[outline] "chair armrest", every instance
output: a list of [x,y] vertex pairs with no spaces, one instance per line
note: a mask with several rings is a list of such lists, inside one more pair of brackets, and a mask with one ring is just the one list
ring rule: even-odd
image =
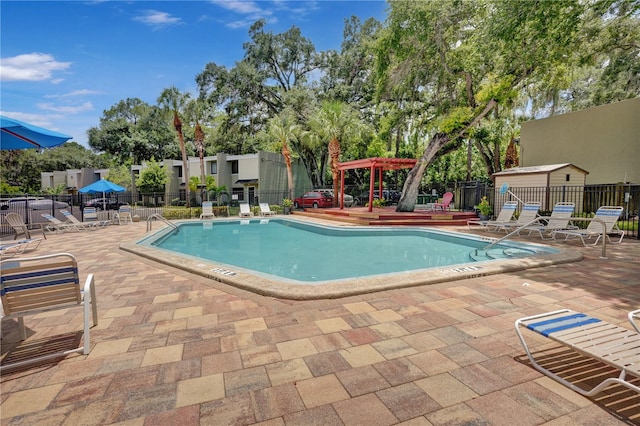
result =
[[43,223],[33,223],[27,225],[27,229],[31,230],[36,229],[40,229],[44,231],[47,224]]
[[85,282],[83,292],[83,297],[85,300],[85,305],[84,309],[90,309],[86,302],[86,298],[90,296],[90,303],[92,311],[93,323],[95,327],[98,323],[98,319],[97,310],[95,289],[94,276],[93,274],[89,274]]
[[638,309],[628,313],[628,318],[631,324],[640,335],[640,309]]

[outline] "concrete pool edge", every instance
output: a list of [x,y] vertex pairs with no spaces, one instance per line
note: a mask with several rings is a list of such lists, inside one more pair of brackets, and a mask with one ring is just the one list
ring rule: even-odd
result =
[[543,254],[530,257],[500,260],[489,262],[468,263],[455,266],[351,279],[339,280],[335,282],[320,284],[295,284],[279,281],[240,270],[229,271],[227,266],[200,259],[195,259],[173,254],[151,247],[131,242],[121,244],[120,249],[165,265],[176,268],[211,279],[215,281],[258,294],[284,299],[303,300],[338,298],[387,290],[434,284],[517,271],[559,264],[577,262],[583,260],[582,254],[576,250],[556,248],[560,253]]

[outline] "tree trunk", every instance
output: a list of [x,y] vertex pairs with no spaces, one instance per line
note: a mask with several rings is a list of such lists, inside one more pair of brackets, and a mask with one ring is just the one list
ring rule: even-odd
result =
[[440,149],[450,142],[450,138],[445,134],[439,133],[434,135],[428,144],[423,154],[414,167],[409,173],[405,182],[401,196],[396,209],[397,212],[413,212],[416,204],[421,180],[427,167],[434,159]]
[[467,163],[466,167],[467,169],[467,173],[466,180],[469,181],[471,180],[472,172],[472,139],[469,139],[467,143]]
[[[397,212],[413,212],[416,204],[421,180],[427,167],[437,155],[439,151],[452,141],[461,138],[467,131],[478,123],[497,105],[497,101],[491,99],[482,111],[470,122],[461,130],[457,134],[450,136],[442,133],[438,133],[433,136],[427,145],[423,154],[414,167],[409,173],[405,182],[400,200],[396,209]],[[459,146],[458,143],[453,146]]]
[[507,169],[519,166],[519,160],[517,150],[515,146],[515,139],[512,137],[507,148],[506,152],[504,165],[506,170]]
[[334,207],[338,205],[338,193],[340,181],[339,176],[339,168],[340,146],[339,142],[335,137],[329,143],[328,149],[330,158],[331,170],[333,183],[334,201],[333,199]]
[[178,134],[180,144],[183,166],[183,176],[185,180],[186,206],[187,208],[190,207],[190,197],[189,178],[188,159],[186,153],[186,148],[183,134],[182,129],[182,123],[176,111],[174,111],[174,127]]
[[[206,180],[204,160],[204,133],[199,123],[196,121],[195,132],[195,140],[198,151],[200,163],[200,179],[202,185],[206,185]],[[206,193],[206,187],[205,190]]]
[[284,158],[287,169],[288,189],[288,198],[293,201],[294,197],[294,186],[292,169],[291,158],[291,154],[288,145],[285,140],[283,144],[281,152]]

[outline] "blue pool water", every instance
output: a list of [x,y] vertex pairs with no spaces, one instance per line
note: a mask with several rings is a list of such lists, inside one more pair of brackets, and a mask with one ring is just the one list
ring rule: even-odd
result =
[[[420,229],[333,227],[322,226],[283,219],[255,220],[180,223],[178,231],[164,231],[139,243],[182,254],[221,263],[228,268],[236,267],[303,283],[310,283],[410,271],[461,264],[471,262],[470,252],[486,246],[488,242],[479,238],[448,234],[444,232]],[[531,256],[543,248],[513,243],[508,243],[491,251],[505,251],[511,256]]]

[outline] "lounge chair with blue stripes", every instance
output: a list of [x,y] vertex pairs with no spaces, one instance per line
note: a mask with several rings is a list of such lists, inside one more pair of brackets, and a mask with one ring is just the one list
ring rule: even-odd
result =
[[471,225],[476,225],[482,228],[487,228],[491,226],[504,224],[513,222],[512,218],[516,211],[518,205],[518,201],[506,201],[497,216],[495,220],[478,220],[476,219],[467,221],[468,228]]
[[[593,396],[614,385],[622,385],[640,394],[640,330],[636,321],[640,313],[640,309],[630,312],[628,317],[635,330],[611,324],[597,318],[566,309],[520,318],[515,323],[515,330],[533,367],[540,372],[584,396]],[[523,330],[532,332],[572,349],[582,356],[577,358],[548,351],[540,351],[535,358],[524,337]],[[614,368],[617,374],[610,374],[611,368],[600,368],[589,364],[591,368],[587,368],[588,357]]]
[[10,257],[30,251],[35,250],[40,244],[42,240],[41,238],[37,238],[33,239],[24,239],[15,241],[7,242],[3,242],[0,246],[0,258],[6,258]]
[[[65,349],[53,352],[49,351],[32,357],[27,357],[23,354],[13,357],[10,351],[2,361],[1,369],[29,364],[52,358],[59,358],[75,352],[89,354],[90,349],[89,330],[91,313],[94,327],[98,322],[95,287],[92,273],[88,275],[82,288],[81,286],[77,262],[75,257],[67,253],[54,254],[28,258],[19,258],[17,262],[12,259],[0,261],[2,272],[0,279],[0,294],[2,302],[3,319],[18,318],[21,341],[27,338],[23,317],[61,309],[67,310],[77,307],[83,307],[84,328],[83,345],[77,348]],[[46,321],[47,316],[42,316],[35,324]],[[58,341],[57,345],[51,345],[52,350],[61,346]],[[12,357],[17,361],[12,362]]]
[[22,252],[20,245],[17,242],[15,243],[0,244],[0,259],[5,258],[12,257]]
[[604,230],[601,222],[592,220],[589,224],[586,229],[564,230],[558,230],[551,233],[554,241],[558,235],[564,235],[566,240],[570,238],[579,238],[586,247],[585,239],[590,239],[595,237],[595,242],[591,245],[596,245],[604,235],[608,242],[611,242],[609,235],[615,235],[620,237],[616,242],[621,242],[624,236],[624,231],[617,228],[617,221],[622,213],[624,208],[617,206],[602,206],[595,212],[594,219],[598,219],[603,221],[605,225]]
[[0,257],[10,257],[30,251],[35,250],[40,244],[42,240],[41,238],[35,238],[33,239],[24,239],[15,241],[7,242],[3,242],[0,246]]
[[76,225],[79,229],[83,229],[96,230],[98,226],[96,222],[83,222],[78,220],[72,213],[65,209],[64,210],[60,210],[60,212],[65,218],[67,222],[65,223]]
[[524,226],[531,223],[538,215],[541,203],[539,202],[528,202],[524,204],[524,205],[516,221],[503,223],[501,225],[500,223],[489,226],[490,230],[495,231],[504,231],[507,233],[516,229]]
[[83,217],[84,223],[90,223],[95,224],[96,227],[102,227],[112,224],[111,220],[103,220],[99,219],[98,213],[95,207],[86,207],[85,205],[83,212]]
[[558,202],[555,205],[548,219],[541,218],[540,223],[525,227],[520,233],[528,231],[528,236],[537,233],[544,240],[545,236],[551,238],[553,231],[570,230],[577,230],[578,227],[570,223],[575,207],[575,203],[571,202]]
[[131,206],[129,205],[122,205],[114,216],[114,222],[116,222],[120,225],[131,223],[133,222],[132,215]]
[[45,229],[51,232],[68,232],[73,231],[78,232],[82,229],[75,224],[69,223],[65,223],[50,214],[46,213],[42,213],[41,216],[49,221],[47,225],[46,225]]

